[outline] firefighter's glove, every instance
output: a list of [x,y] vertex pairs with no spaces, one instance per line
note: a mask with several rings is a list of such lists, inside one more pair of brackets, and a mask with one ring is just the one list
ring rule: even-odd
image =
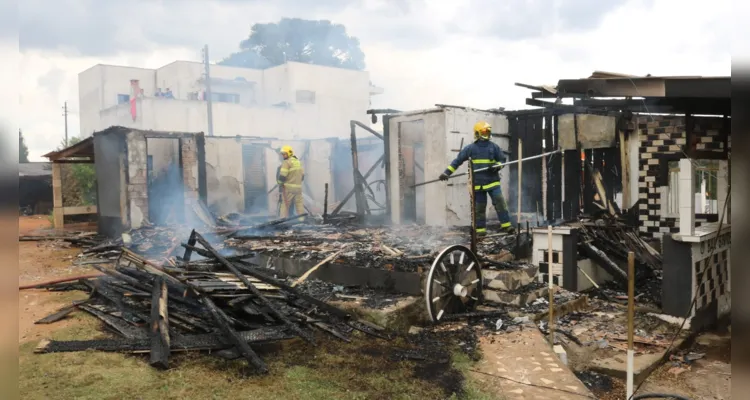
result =
[[447,181],[449,178],[450,177],[446,174],[444,173],[440,175],[439,178],[442,181]]

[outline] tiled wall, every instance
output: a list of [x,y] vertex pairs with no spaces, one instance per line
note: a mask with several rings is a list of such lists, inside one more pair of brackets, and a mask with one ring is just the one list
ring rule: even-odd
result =
[[[660,187],[668,185],[668,163],[685,157],[682,150],[687,141],[685,117],[681,116],[640,116],[635,120],[636,128],[639,134],[639,172],[638,183],[640,204],[639,208],[640,232],[643,237],[659,238],[665,233],[675,233],[679,232],[678,218],[662,218]],[[719,134],[724,122],[720,118],[694,117],[693,132],[698,141],[695,149],[703,151],[723,152],[724,148],[723,137]],[[696,219],[697,227],[706,220]]]

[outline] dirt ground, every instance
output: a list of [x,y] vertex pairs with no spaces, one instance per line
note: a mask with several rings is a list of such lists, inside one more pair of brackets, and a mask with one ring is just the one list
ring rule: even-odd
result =
[[[94,269],[83,266],[74,266],[72,262],[80,251],[74,248],[64,249],[55,248],[49,242],[19,241],[19,286],[70,276],[85,274],[96,273]],[[70,323],[67,319],[53,325],[33,325],[35,321],[51,313],[74,300],[85,298],[85,293],[58,293],[36,290],[19,291],[19,343],[30,340],[39,339],[56,329],[64,328]],[[48,216],[25,216],[19,218],[19,235],[48,234],[52,228]]]

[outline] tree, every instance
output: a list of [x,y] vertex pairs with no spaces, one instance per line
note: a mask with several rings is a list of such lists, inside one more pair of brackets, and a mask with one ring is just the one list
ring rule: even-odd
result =
[[[91,205],[95,204],[96,198],[96,176],[93,164],[83,163],[77,163],[75,164],[63,164],[61,170],[63,185],[63,203],[67,206],[78,206]],[[77,137],[73,137],[68,141],[67,146],[63,139],[56,150],[60,150],[78,143],[83,139]]]
[[223,65],[253,68],[264,68],[280,65],[288,61],[292,61],[358,70],[363,70],[365,66],[365,56],[362,50],[358,39],[348,35],[344,26],[340,24],[333,24],[327,20],[307,20],[296,18],[283,18],[277,23],[253,24],[249,37],[240,43],[240,51],[231,55],[218,64]]
[[29,152],[22,134],[22,132],[19,128],[19,163],[27,163],[29,162],[28,157]]

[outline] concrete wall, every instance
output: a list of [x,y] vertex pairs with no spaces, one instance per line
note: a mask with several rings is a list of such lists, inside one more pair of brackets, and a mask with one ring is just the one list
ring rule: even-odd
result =
[[244,212],[245,202],[242,145],[242,141],[236,138],[207,137],[205,141],[207,193],[207,204],[210,209],[214,209],[221,215],[235,212],[240,213]]
[[[473,142],[473,126],[477,121],[486,120],[493,126],[493,133],[501,135],[492,139],[504,150],[508,150],[508,139],[502,135],[508,132],[507,119],[504,115],[457,108],[444,108],[405,113],[390,119],[390,185],[392,222],[396,224],[402,223],[402,212],[404,197],[404,187],[411,185],[402,183],[402,174],[397,167],[403,162],[399,158],[399,134],[405,125],[419,121],[423,122],[425,152],[424,159],[424,180],[436,179],[457,155],[463,137],[464,146]],[[467,225],[471,224],[469,199],[468,176],[451,179],[448,183],[436,183],[423,186],[416,191],[418,199],[430,199],[423,202],[419,200],[418,209],[423,208],[425,223],[429,225],[451,226],[456,225]],[[503,191],[507,194],[507,171],[502,171],[501,176]],[[465,164],[456,173],[466,172]],[[490,219],[495,213],[487,212]]]
[[[147,139],[147,132],[134,130],[126,133],[127,159],[127,170],[128,182],[126,190],[127,215],[129,219],[129,227],[135,229],[140,228],[149,217],[149,199],[147,169],[148,155],[152,153],[148,150]],[[185,206],[185,223],[197,223],[193,209],[199,196],[199,165],[198,161],[199,147],[198,137],[183,137],[175,135],[179,140],[180,153],[178,157],[182,162],[182,176],[181,181]],[[167,150],[170,145],[157,146],[157,152],[169,157],[173,157],[172,152]],[[149,144],[153,145],[154,138],[148,138]],[[154,159],[155,164],[161,163]],[[155,143],[160,143],[157,138]]]
[[[309,107],[290,109],[271,107],[248,108],[238,104],[222,103],[214,103],[213,108],[214,135],[219,136],[244,136],[275,137],[287,140],[312,139],[321,139],[331,137],[345,137],[349,130],[350,117],[342,113],[328,118],[319,114],[317,109]],[[97,130],[102,130],[112,126],[121,126],[146,130],[189,132],[206,132],[208,128],[206,103],[202,101],[174,100],[155,98],[143,98],[136,101],[137,117],[134,122],[130,114],[130,105],[126,104],[103,110]]]
[[[369,73],[300,63],[289,63],[280,66],[262,70],[211,65],[212,92],[239,94],[240,104],[214,102],[213,109],[214,135],[234,136],[238,135],[305,139],[335,137],[345,137],[348,133],[350,120],[365,117],[370,101]],[[194,62],[179,61],[167,65],[157,70],[98,65],[79,74],[81,130],[84,134],[118,125],[138,129],[189,132],[207,131],[206,102],[190,99],[190,93],[203,91],[205,86],[202,80],[203,64]],[[130,94],[130,79],[138,79],[146,97],[137,103],[138,116],[134,122],[130,116],[128,104],[117,105],[117,94]],[[297,102],[297,90],[311,91],[315,93],[314,103]],[[153,98],[157,87],[172,90],[175,100]]]
[[81,125],[81,137],[88,137],[94,132],[113,125],[102,126],[99,115],[99,111],[116,106],[118,102],[118,94],[130,95],[131,91],[130,80],[135,79],[140,80],[140,88],[144,89],[145,95],[155,91],[156,77],[156,70],[140,68],[104,65],[97,65],[79,74],[79,109]]

